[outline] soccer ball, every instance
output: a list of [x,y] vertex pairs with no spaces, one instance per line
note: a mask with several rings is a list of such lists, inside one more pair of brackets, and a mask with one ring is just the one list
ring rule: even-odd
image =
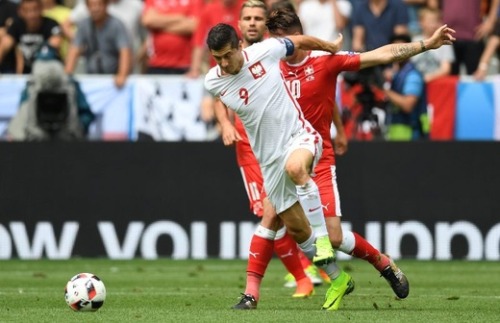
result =
[[91,273],[79,273],[71,278],[67,283],[65,289],[65,300],[68,306],[75,311],[97,311],[103,304],[106,297],[106,290],[103,282],[98,277]]

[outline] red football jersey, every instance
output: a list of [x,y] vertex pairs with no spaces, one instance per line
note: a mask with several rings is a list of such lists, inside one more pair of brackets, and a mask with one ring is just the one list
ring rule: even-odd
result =
[[[334,152],[330,134],[330,128],[333,121],[333,115],[334,103],[336,95],[337,79],[338,75],[343,71],[357,71],[360,67],[360,58],[358,53],[346,52],[341,52],[334,55],[324,52],[311,52],[304,61],[298,64],[290,65],[283,61],[281,63],[281,67],[282,73],[292,94],[297,100],[300,105],[305,117],[321,135],[323,139],[323,152],[320,162],[325,162],[331,165],[335,164]],[[244,129],[242,124],[236,120],[235,126],[243,139],[236,144],[237,159],[238,165],[242,166],[257,162],[253,154]],[[302,94],[307,92],[307,96]]]
[[194,35],[193,42],[195,46],[205,46],[207,36],[210,29],[219,23],[224,23],[230,25],[235,28],[239,34],[238,22],[243,1],[244,0],[233,0],[233,4],[225,6],[221,0],[212,2],[205,5],[201,13],[196,31]]
[[[158,30],[150,30],[152,45],[151,43],[149,65],[155,67],[185,68],[189,67],[191,63],[192,41],[192,37],[188,36],[165,32]],[[199,17],[203,4],[203,0],[145,0],[144,12],[153,9],[163,14],[167,14],[176,15],[181,14],[190,17]]]
[[341,52],[333,55],[325,52],[310,52],[304,61],[298,64],[290,65],[283,61],[281,63],[281,70],[288,86],[292,94],[297,100],[300,105],[305,117],[311,124],[321,135],[323,139],[323,153],[320,162],[327,162],[335,165],[334,152],[330,134],[331,125],[333,120],[333,111],[336,94],[337,80],[338,75],[343,71],[357,71],[360,67],[360,60],[359,53],[345,52]]

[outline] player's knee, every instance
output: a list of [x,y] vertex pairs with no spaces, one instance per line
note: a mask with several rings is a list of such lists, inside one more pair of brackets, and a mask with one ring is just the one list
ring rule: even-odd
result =
[[285,170],[287,174],[290,178],[296,185],[300,185],[304,183],[308,177],[308,174],[305,168],[301,163],[295,162],[290,162],[285,165]]

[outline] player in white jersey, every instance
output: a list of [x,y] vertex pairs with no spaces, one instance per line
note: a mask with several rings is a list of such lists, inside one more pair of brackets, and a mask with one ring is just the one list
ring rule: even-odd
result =
[[[218,65],[210,70],[205,79],[205,86],[208,91],[238,115],[244,126],[253,150],[259,162],[264,177],[264,187],[270,202],[294,239],[306,255],[325,270],[334,283],[338,284],[338,302],[354,288],[353,280],[337,266],[334,260],[334,255],[323,220],[323,227],[315,227],[316,239],[311,229],[302,207],[312,210],[317,210],[319,216],[323,217],[317,186],[311,178],[310,174],[322,152],[322,140],[320,136],[304,118],[299,106],[286,87],[279,68],[279,60],[293,54],[296,48],[307,50],[321,50],[336,53],[342,45],[342,36],[334,42],[326,42],[316,38],[303,35],[269,39],[241,50],[235,29],[225,24],[219,24],[209,31],[207,42],[210,51]],[[260,225],[255,233],[272,240],[280,226],[268,227]],[[256,299],[244,300],[246,308],[256,308]],[[302,206],[299,202],[299,195],[308,196]],[[342,281],[334,282],[342,273]],[[235,132],[235,138],[240,136]]]

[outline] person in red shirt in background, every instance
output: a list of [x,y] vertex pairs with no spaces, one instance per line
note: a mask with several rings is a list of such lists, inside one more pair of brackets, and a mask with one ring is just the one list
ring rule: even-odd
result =
[[149,42],[149,51],[146,74],[183,74],[187,72],[191,64],[192,46],[192,37],[196,29],[203,5],[203,0],[146,0],[142,20],[143,25],[150,31]]
[[[210,68],[216,65],[215,60],[208,53],[206,45],[206,39],[210,29],[219,23],[225,23],[231,25],[238,31],[238,21],[244,0],[214,0],[205,5],[200,15],[198,25],[193,36],[191,64],[186,76],[190,78],[198,78],[207,67]],[[211,95],[207,93],[202,99],[200,106],[200,118],[209,126],[216,127],[214,111],[214,101]],[[218,136],[218,131],[213,132]]]
[[[212,27],[219,23],[226,23],[238,30],[238,21],[243,0],[214,0],[214,1],[206,4],[203,9],[200,15],[198,24],[193,37],[193,47],[191,61],[191,66],[188,72],[188,77],[196,78],[200,76],[203,68],[203,63],[206,59],[208,55],[206,44],[206,38],[209,31]],[[209,67],[217,65],[214,59],[210,56]]]

